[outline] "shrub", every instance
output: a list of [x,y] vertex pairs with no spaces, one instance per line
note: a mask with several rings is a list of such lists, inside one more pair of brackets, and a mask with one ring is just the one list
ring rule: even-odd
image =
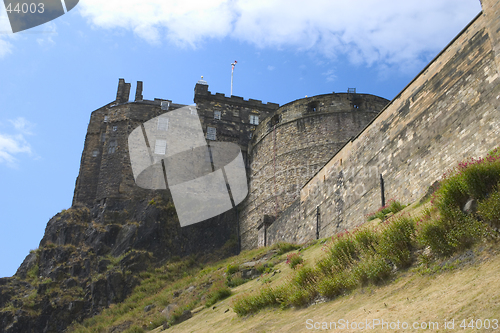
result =
[[317,285],[317,289],[319,293],[323,296],[331,298],[341,295],[344,291],[352,289],[355,284],[355,282],[350,274],[343,272],[336,272],[330,275],[325,275],[318,281]]
[[422,245],[430,247],[433,253],[441,255],[450,255],[458,251],[468,248],[481,239],[485,233],[485,228],[483,224],[475,219],[471,216],[465,214],[455,207],[454,209],[448,209],[447,214],[436,221],[432,221],[423,225],[419,231],[418,240]]
[[333,268],[339,270],[344,269],[348,267],[356,260],[358,256],[356,246],[354,242],[353,237],[349,232],[339,234],[337,237],[331,237],[334,241],[329,247],[329,254],[332,260]]
[[228,276],[227,279],[226,283],[228,287],[233,288],[243,284],[249,281],[248,279],[245,279],[239,276],[233,277]]
[[495,228],[500,228],[500,191],[497,189],[500,188],[500,184],[499,184],[496,191],[492,192],[489,197],[482,201],[478,202],[478,209],[477,213],[480,218],[491,226]]
[[386,214],[391,213],[395,214],[403,209],[406,206],[397,201],[393,199],[390,199],[385,206],[381,207],[375,212],[367,215],[367,221],[370,221],[378,218],[384,221]]
[[389,209],[394,215],[405,208],[405,205],[404,205],[399,202],[395,200],[390,200],[388,204],[389,204]]
[[239,265],[236,265],[230,264],[227,266],[226,273],[229,275],[231,275],[237,272],[238,272],[239,268]]
[[398,267],[408,267],[411,263],[411,253],[412,243],[415,233],[415,220],[407,216],[402,216],[395,219],[393,219],[388,223],[386,225],[380,236],[380,240],[377,246],[377,252],[383,256],[383,257],[388,259]]
[[378,240],[379,236],[376,232],[372,230],[367,228],[360,229],[362,230],[357,230],[354,234],[354,238],[356,243],[356,247],[363,253],[373,253],[377,244],[378,244]]
[[353,269],[353,275],[356,281],[363,285],[364,285],[370,282],[376,284],[381,282],[388,278],[391,274],[392,270],[391,266],[386,262],[386,260],[379,255],[373,255],[363,258]]
[[235,299],[232,304],[233,310],[240,316],[256,312],[259,310],[268,306],[276,306],[286,304],[285,301],[287,298],[289,290],[287,285],[283,285],[278,287],[265,287],[260,290],[260,292],[252,294],[248,294],[240,296]]
[[225,299],[231,295],[231,291],[227,286],[226,287],[222,281],[216,281],[212,286],[208,294],[208,299],[205,306],[209,307],[221,300]]
[[277,254],[280,255],[297,249],[300,248],[300,245],[284,242],[280,242],[275,245],[276,246],[278,250]]
[[298,286],[301,287],[298,289],[301,289],[305,287],[312,287],[316,283],[319,271],[307,266],[301,266],[296,272],[296,273],[292,281]]
[[315,290],[308,288],[293,288],[287,298],[287,304],[290,305],[297,307],[301,307],[305,306],[314,299],[314,297],[316,294]]
[[498,151],[493,151],[484,159],[482,158],[478,159],[470,158],[458,164],[458,166],[446,173],[440,187],[436,192],[432,202],[437,206],[442,217],[451,217],[455,214],[454,210],[458,209],[461,210],[469,198],[474,198],[478,200],[482,200],[488,196],[494,189],[500,180],[500,160],[498,156]]
[[287,264],[293,269],[298,265],[303,263],[303,259],[299,253],[294,253],[287,255],[286,265]]

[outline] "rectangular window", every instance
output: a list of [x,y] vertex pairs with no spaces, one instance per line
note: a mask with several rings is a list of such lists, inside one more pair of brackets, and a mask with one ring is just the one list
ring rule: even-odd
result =
[[158,119],[157,130],[160,131],[166,131],[168,130],[169,118],[163,117],[159,117]]
[[219,120],[221,119],[221,111],[214,111],[214,119]]
[[108,116],[106,116],[108,115],[104,116],[104,122],[108,122]]
[[250,124],[257,125],[259,124],[259,116],[257,115],[250,115]]
[[154,153],[160,155],[165,155],[166,151],[167,141],[165,140],[158,139],[157,141],[156,139]]
[[207,139],[210,140],[214,140],[215,142],[216,138],[216,128],[212,127],[207,127]]
[[113,140],[109,143],[108,150],[108,154],[111,154],[115,152],[117,147],[117,142],[114,140]]
[[161,109],[167,111],[169,110],[170,102],[171,101],[162,101],[161,104]]
[[113,126],[113,131],[117,131],[117,126]]
[[97,150],[93,150],[92,155],[93,157],[97,157],[99,153],[99,151]]

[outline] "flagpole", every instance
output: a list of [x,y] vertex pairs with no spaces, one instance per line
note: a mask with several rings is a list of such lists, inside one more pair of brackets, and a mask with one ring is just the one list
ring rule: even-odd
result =
[[231,92],[230,96],[234,95],[233,94],[233,78],[234,68],[237,62],[236,60],[232,63],[231,64],[232,68],[231,75]]

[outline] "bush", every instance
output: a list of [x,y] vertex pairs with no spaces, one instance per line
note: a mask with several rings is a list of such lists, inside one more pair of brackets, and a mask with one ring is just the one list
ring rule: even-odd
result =
[[243,284],[249,281],[248,279],[245,279],[239,276],[233,277],[228,276],[227,279],[226,283],[228,287],[233,288]]
[[395,200],[390,200],[389,203],[389,207],[388,207],[390,211],[394,214],[396,214],[397,213],[405,208],[405,205],[404,205],[399,202]]
[[375,252],[375,248],[378,243],[379,236],[376,232],[372,230],[367,228],[363,228],[363,229],[355,231],[354,235],[355,243],[356,241],[356,246],[361,252],[366,253],[371,253]]
[[436,221],[432,221],[423,225],[419,231],[418,242],[424,246],[429,246],[433,253],[440,255],[450,255],[458,251],[468,248],[481,239],[482,239],[486,231],[485,226],[470,215],[467,215],[456,208],[454,209],[448,209],[446,216],[442,217]]
[[287,255],[286,265],[287,264],[293,269],[298,265],[303,263],[303,259],[299,253],[294,253]]
[[227,266],[226,273],[229,275],[231,275],[237,272],[238,272],[239,268],[239,265],[236,265],[230,264]]
[[391,213],[395,214],[403,209],[406,206],[397,201],[393,199],[390,199],[385,206],[381,207],[375,212],[367,215],[367,221],[370,221],[375,219],[378,218],[381,220],[385,219],[386,214]]
[[300,248],[300,245],[284,242],[280,242],[275,245],[275,246],[278,250],[277,254],[280,255],[297,249]]
[[331,275],[325,275],[318,281],[317,285],[317,289],[319,293],[323,296],[331,298],[341,295],[345,291],[352,289],[355,284],[351,274],[349,274],[345,272],[336,272]]
[[407,216],[402,216],[392,220],[385,227],[380,236],[380,240],[377,246],[377,252],[400,268],[409,266],[412,262],[411,257],[412,242],[415,235],[415,220]]
[[261,289],[260,292],[252,294],[248,294],[240,296],[235,299],[232,304],[233,310],[240,316],[256,312],[259,310],[268,306],[276,306],[286,304],[285,301],[287,298],[289,290],[286,284],[278,287],[266,287]]
[[337,269],[339,270],[344,269],[350,266],[358,257],[356,246],[352,235],[348,232],[339,234],[337,237],[332,237],[333,243],[329,246],[328,250],[333,264],[333,269]]
[[315,290],[308,288],[293,288],[290,294],[288,295],[287,300],[287,304],[290,305],[297,307],[301,307],[305,306],[314,299],[314,297],[316,294]]
[[216,281],[212,286],[208,294],[208,299],[205,306],[209,307],[221,300],[222,300],[230,296],[232,292],[231,291],[222,281]]
[[436,191],[435,196],[432,201],[438,208],[442,217],[449,218],[453,217],[455,209],[461,210],[464,206],[468,199],[473,198],[477,200],[483,200],[493,191],[495,187],[500,181],[500,160],[498,156],[498,151],[493,151],[484,159],[482,158],[478,159],[470,158],[460,163],[453,169],[444,175],[444,179],[441,183],[441,187]]
[[496,191],[492,192],[489,197],[482,201],[478,202],[478,209],[477,213],[480,218],[485,222],[491,226],[495,228],[500,228],[500,191],[497,189],[500,188],[500,184],[499,184]]
[[376,284],[381,282],[387,279],[391,275],[392,269],[390,265],[386,261],[386,260],[379,255],[372,255],[364,258],[354,267],[353,271],[353,275],[356,281],[358,281],[362,286],[370,282]]
[[316,283],[319,271],[307,266],[301,266],[296,272],[296,273],[292,281],[298,286],[302,289],[306,287],[312,287]]

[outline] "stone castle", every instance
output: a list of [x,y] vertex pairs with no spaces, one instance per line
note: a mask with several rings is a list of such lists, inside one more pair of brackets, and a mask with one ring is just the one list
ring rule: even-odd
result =
[[[407,203],[419,200],[447,169],[469,156],[480,157],[499,145],[500,120],[500,0],[482,0],[482,12],[391,101],[350,89],[345,93],[334,93],[304,98],[281,105],[208,92],[208,83],[202,80],[195,84],[194,99],[206,142],[225,141],[236,144],[241,149],[248,179],[248,196],[237,207],[202,222],[180,227],[169,190],[147,190],[135,185],[128,148],[128,135],[142,123],[184,106],[165,99],[143,100],[142,82],[138,82],[134,101],[129,101],[131,85],[120,78],[115,100],[92,112],[85,141],[72,207],[57,214],[49,220],[38,249],[30,252],[13,277],[0,279],[0,331],[8,333],[29,332],[63,332],[72,322],[93,316],[112,304],[122,302],[140,282],[141,272],[193,254],[192,260],[215,261],[239,251],[282,241],[302,243],[308,240],[330,236],[363,223],[366,215],[381,206],[383,196]],[[26,295],[38,295],[34,301]]]
[[[203,78],[195,84],[194,101],[207,141],[226,141],[238,144],[242,151],[247,170],[249,194],[234,212],[223,214],[224,227],[236,227],[242,250],[282,241],[301,242],[319,237],[325,237],[363,223],[366,214],[377,209],[381,203],[381,195],[410,203],[424,195],[429,186],[439,179],[443,171],[467,156],[480,156],[498,145],[500,80],[499,2],[495,0],[482,0],[483,11],[429,64],[391,101],[373,95],[356,93],[354,88],[345,93],[334,93],[304,98],[282,105],[220,94],[212,94]],[[164,99],[144,100],[142,96],[143,83],[137,82],[135,101],[129,101],[131,85],[120,78],[116,100],[92,112],[88,129],[73,201],[74,205],[83,204],[98,212],[117,211],[123,208],[120,202],[139,197],[145,192],[136,186],[132,174],[127,144],[128,133],[147,120],[183,106]],[[381,180],[385,189],[381,194]]]

